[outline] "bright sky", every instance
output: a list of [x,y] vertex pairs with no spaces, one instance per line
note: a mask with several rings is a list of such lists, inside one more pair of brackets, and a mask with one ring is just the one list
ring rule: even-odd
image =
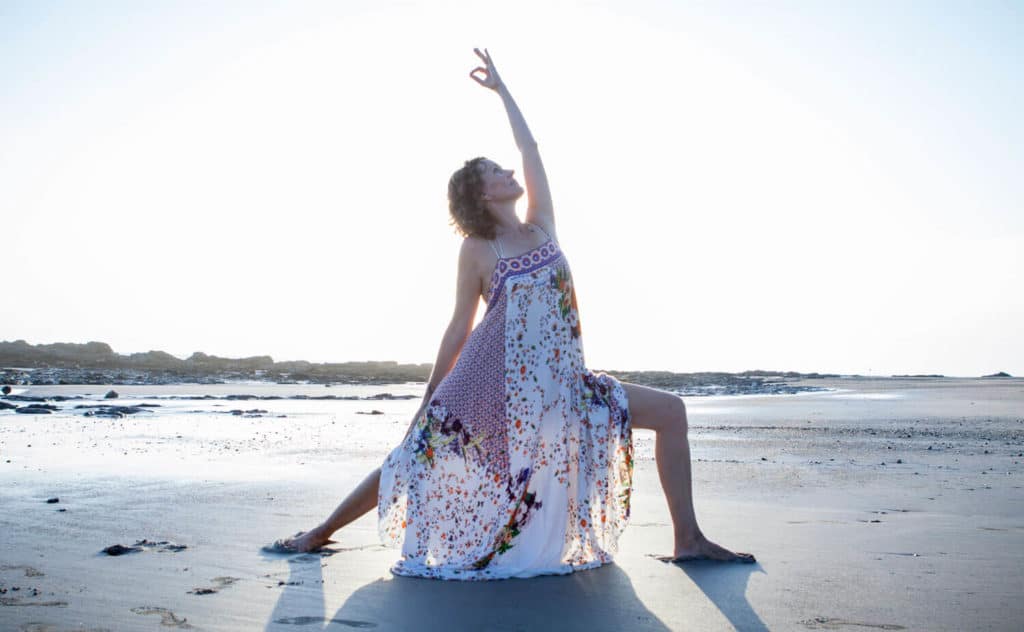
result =
[[518,170],[517,155],[500,99],[466,77],[477,61],[471,48],[487,46],[539,142],[552,184],[559,232],[575,276],[588,365],[596,369],[726,370],[765,369],[858,373],[1024,374],[1024,5],[1013,2],[443,2],[6,2],[0,4],[0,235],[5,290],[0,301],[0,339],[40,342],[100,340],[125,353],[159,348],[183,357],[197,350],[224,356],[268,354],[279,360],[432,362],[452,309],[459,238],[447,223],[447,177],[467,159],[482,154]]

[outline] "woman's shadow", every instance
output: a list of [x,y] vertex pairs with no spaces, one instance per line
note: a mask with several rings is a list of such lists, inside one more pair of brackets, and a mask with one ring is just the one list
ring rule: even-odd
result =
[[[289,576],[264,628],[269,631],[306,630],[376,629],[381,630],[497,630],[520,631],[555,628],[562,630],[611,630],[666,631],[670,629],[639,600],[628,576],[615,563],[567,575],[479,582],[446,581],[393,576],[372,582],[355,590],[333,614],[326,613],[321,554],[306,554],[289,557]],[[690,562],[674,565],[694,583],[736,629],[758,631],[769,630],[745,597],[750,574],[762,571],[760,565]]]
[[289,578],[265,626],[267,631],[303,630],[377,629],[382,630],[492,630],[527,631],[556,628],[560,630],[623,630],[668,631],[668,627],[640,602],[627,575],[615,563],[567,575],[493,581],[446,581],[394,576],[374,581],[354,591],[333,615],[326,612],[321,556],[308,554],[289,558]]

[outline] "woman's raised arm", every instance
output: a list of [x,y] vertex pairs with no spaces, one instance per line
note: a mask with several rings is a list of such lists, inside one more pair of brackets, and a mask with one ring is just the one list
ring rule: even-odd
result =
[[550,189],[537,144],[533,137],[519,108],[497,72],[492,59],[487,50],[474,49],[475,53],[483,60],[484,66],[474,68],[469,75],[481,85],[498,93],[505,107],[517,146],[521,153],[523,161],[523,172],[528,200],[526,221],[555,229],[555,224]]

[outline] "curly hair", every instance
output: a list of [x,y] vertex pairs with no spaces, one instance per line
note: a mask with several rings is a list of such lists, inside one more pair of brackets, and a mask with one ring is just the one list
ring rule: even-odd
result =
[[478,157],[468,161],[450,177],[448,188],[449,211],[451,216],[450,224],[454,225],[457,231],[464,236],[475,235],[489,240],[495,238],[495,222],[485,206],[483,198],[483,181],[478,166],[485,158]]

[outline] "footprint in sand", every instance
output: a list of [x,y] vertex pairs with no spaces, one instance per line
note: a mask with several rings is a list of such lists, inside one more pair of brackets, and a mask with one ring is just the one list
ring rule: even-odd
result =
[[880,630],[893,630],[891,631],[905,630],[905,627],[897,624],[880,624],[850,621],[836,618],[824,617],[815,617],[813,618],[798,622],[809,629],[836,630],[848,627],[856,627]]
[[187,618],[180,618],[168,609],[160,607],[146,606],[142,607],[131,608],[131,612],[141,615],[151,615],[156,614],[161,616],[160,626],[175,627],[181,629],[193,629],[193,626],[187,623]]
[[44,573],[28,565],[0,565],[0,571],[15,570],[24,570],[24,577],[39,577],[44,576]]
[[240,580],[240,578],[225,576],[214,577],[211,581],[217,586],[213,587],[207,587],[195,588],[192,590],[188,591],[188,594],[203,595],[217,593],[221,589],[230,585]]

